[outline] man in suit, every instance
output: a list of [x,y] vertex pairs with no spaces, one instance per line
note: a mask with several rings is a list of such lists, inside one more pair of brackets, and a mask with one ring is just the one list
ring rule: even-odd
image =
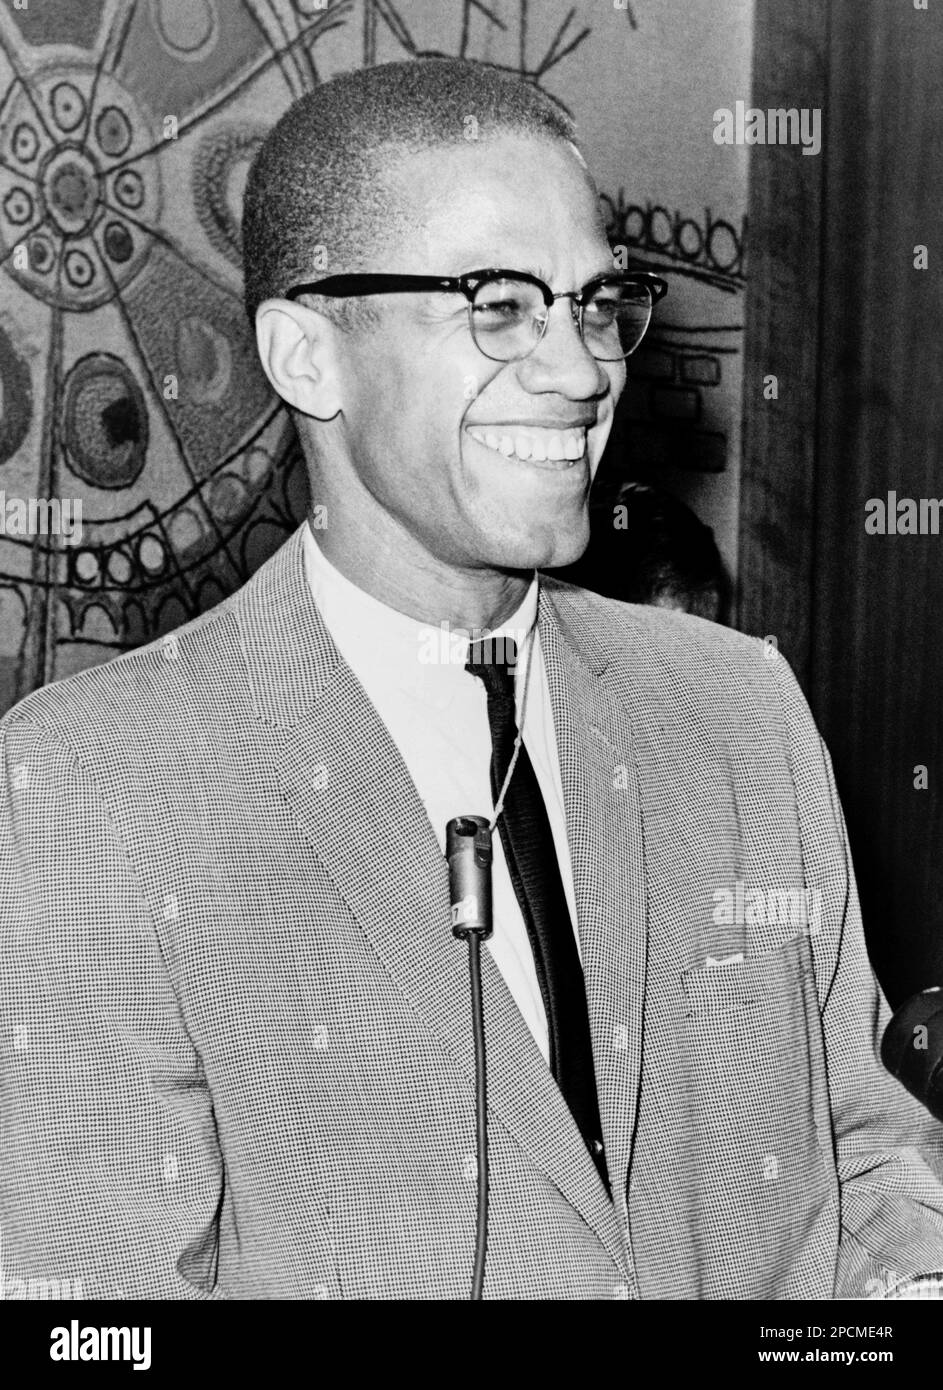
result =
[[567,117],[535,88],[487,67],[433,60],[349,74],[302,99],[276,126],[249,176],[244,226],[247,301],[265,370],[297,421],[311,480],[312,518],[235,597],[165,640],[28,697],[3,723],[0,1215],[6,1280],[67,1277],[91,1297],[466,1298],[476,1235],[475,1070],[465,948],[452,935],[443,830],[453,816],[495,813],[494,934],[482,959],[489,1096],[491,1204],[485,1298],[821,1298],[884,1295],[943,1268],[940,1129],[880,1067],[875,1049],[887,1012],[868,966],[843,824],[827,757],[792,675],[757,642],[683,614],[616,604],[536,573],[574,561],[588,540],[587,497],[626,371],[661,286],[651,277],[614,274],[595,195]]

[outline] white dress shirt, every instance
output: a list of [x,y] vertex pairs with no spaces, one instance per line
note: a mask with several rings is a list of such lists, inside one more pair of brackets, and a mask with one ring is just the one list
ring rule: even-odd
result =
[[[460,815],[493,816],[490,781],[491,739],[485,688],[481,680],[466,671],[468,632],[422,623],[382,603],[346,579],[324,556],[309,525],[304,533],[306,580],[332,639],[385,724],[407,767],[444,854],[446,822]],[[576,922],[575,899],[558,755],[549,692],[537,624],[538,580],[536,574],[520,607],[493,635],[514,637],[518,647],[515,683],[518,723],[529,661],[533,665],[527,692],[523,739],[546,804],[571,921]],[[546,1061],[549,1057],[547,1023],[528,934],[512,884],[497,827],[493,837],[493,935],[486,944]]]

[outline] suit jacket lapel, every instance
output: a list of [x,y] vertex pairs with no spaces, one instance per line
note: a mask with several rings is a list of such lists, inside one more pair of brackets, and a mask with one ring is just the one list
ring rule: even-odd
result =
[[640,786],[629,719],[608,693],[603,680],[607,657],[580,639],[567,612],[566,591],[545,580],[541,590],[540,632],[555,724],[573,869],[579,934],[586,983],[601,1113],[613,1196],[621,1215],[637,1115],[640,1082],[647,958],[647,880]]
[[[451,935],[447,869],[423,805],[389,733],[329,637],[304,581],[301,546],[296,536],[274,560],[266,584],[273,592],[257,594],[245,611],[246,649],[265,716],[279,721],[277,772],[289,809],[359,925],[409,1005],[446,1047],[454,1065],[473,1083],[474,1061],[466,947]],[[625,1268],[625,1253],[616,1217],[563,1099],[488,952],[483,952],[483,984],[488,1052],[489,1109],[596,1231],[614,1258]]]

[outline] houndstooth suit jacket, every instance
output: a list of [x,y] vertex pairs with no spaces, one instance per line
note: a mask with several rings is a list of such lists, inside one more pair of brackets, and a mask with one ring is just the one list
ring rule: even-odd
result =
[[[306,588],[299,532],[234,598],[168,639],[31,695],[3,721],[0,1253],[7,1294],[31,1280],[78,1280],[85,1297],[466,1298],[475,1236],[474,1069],[465,949],[450,933],[446,868],[419,798],[388,733],[333,645]],[[483,958],[489,1081],[492,1196],[486,1298],[815,1298],[875,1296],[917,1273],[943,1269],[942,1129],[880,1068],[875,1047],[887,1014],[868,967],[845,836],[827,756],[785,661],[766,659],[760,643],[687,616],[611,603],[546,578],[538,613],[561,761],[602,1118],[615,1201],[610,1202],[557,1088],[488,954]],[[787,920],[717,924],[717,889],[805,888],[823,895],[819,931],[798,930]]]

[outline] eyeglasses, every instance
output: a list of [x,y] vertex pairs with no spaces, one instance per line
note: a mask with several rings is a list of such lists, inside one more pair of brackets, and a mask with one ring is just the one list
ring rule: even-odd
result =
[[343,274],[291,287],[284,296],[292,301],[308,293],[336,297],[418,292],[461,293],[467,298],[470,330],[477,348],[492,361],[509,362],[527,357],[546,332],[551,307],[557,299],[571,299],[583,343],[594,358],[603,362],[625,359],[639,346],[651,321],[653,306],[668,292],[667,282],[648,271],[605,273],[589,281],[581,290],[554,294],[546,283],[529,273],[502,269],[488,269],[453,277],[371,274]]

